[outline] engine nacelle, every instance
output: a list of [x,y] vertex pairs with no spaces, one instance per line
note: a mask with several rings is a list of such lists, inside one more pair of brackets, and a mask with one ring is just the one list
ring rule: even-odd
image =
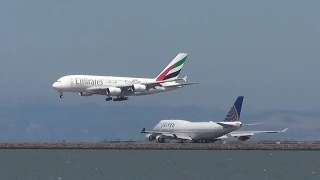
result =
[[246,141],[246,140],[250,139],[250,136],[240,136],[239,135],[238,140],[242,141]]
[[142,92],[147,90],[147,89],[146,85],[138,84],[133,84],[132,86],[132,90],[136,92]]
[[161,135],[157,135],[159,136],[156,136],[157,141],[161,143],[164,143],[165,141],[165,137],[164,139]]
[[150,134],[148,134],[145,136],[146,140],[152,141],[156,139],[155,137]]
[[107,94],[112,96],[116,96],[121,94],[121,89],[120,88],[110,87],[109,88],[108,87],[106,91],[107,93]]
[[92,93],[80,92],[79,95],[82,96],[92,96],[93,94]]

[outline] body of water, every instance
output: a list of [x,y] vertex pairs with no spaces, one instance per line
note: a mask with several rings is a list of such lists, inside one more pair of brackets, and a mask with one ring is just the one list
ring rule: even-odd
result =
[[114,179],[160,180],[169,179],[190,179],[194,180],[199,179],[217,179],[222,180],[226,179],[247,180],[252,179],[256,180],[259,179],[272,180],[279,179],[283,180],[288,179],[320,179],[320,153],[315,151],[217,151],[161,150],[0,150],[0,180],[13,179],[34,180],[39,179],[43,180],[48,179],[73,180]]

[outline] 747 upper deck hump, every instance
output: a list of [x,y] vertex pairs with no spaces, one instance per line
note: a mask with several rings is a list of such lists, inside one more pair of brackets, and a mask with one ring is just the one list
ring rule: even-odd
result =
[[150,131],[146,131],[144,127],[140,133],[146,133],[146,140],[151,141],[156,140],[156,142],[164,143],[166,139],[173,140],[179,140],[180,142],[184,142],[189,141],[194,143],[209,142],[214,142],[218,140],[227,139],[229,135],[236,138],[241,141],[246,141],[252,136],[256,134],[265,133],[281,133],[286,132],[288,128],[286,128],[280,131],[269,131],[271,130],[263,131],[236,131],[244,126],[248,126],[255,125],[263,123],[242,124],[240,120],[240,115],[243,101],[244,97],[240,95],[236,100],[223,121],[217,122],[210,121],[208,122],[194,122],[186,120],[177,119],[173,120],[162,120]]
[[[107,76],[85,75],[69,75],[61,77],[57,81],[52,84],[52,87],[57,90],[60,94],[60,98],[63,98],[63,92],[70,92],[77,93],[81,96],[103,95],[107,96],[106,101],[120,101],[129,100],[128,96],[150,95],[151,94],[164,92],[174,90],[181,88],[186,85],[199,84],[196,82],[186,82],[187,76],[183,78],[178,78],[179,75],[187,58],[188,54],[186,53],[179,53],[167,66],[166,68],[162,70],[160,74],[154,78],[143,78],[127,77]],[[178,82],[182,80],[185,82]]]

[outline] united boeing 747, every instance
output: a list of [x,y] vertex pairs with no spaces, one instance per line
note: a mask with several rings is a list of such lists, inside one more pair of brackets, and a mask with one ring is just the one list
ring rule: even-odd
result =
[[186,141],[190,141],[195,143],[204,142],[215,142],[215,141],[228,138],[227,134],[236,138],[241,141],[245,141],[249,139],[253,135],[260,133],[273,133],[286,132],[287,128],[281,131],[235,131],[246,125],[253,125],[261,123],[249,124],[245,124],[243,125],[240,121],[240,116],[243,100],[243,96],[239,96],[223,121],[219,122],[208,121],[210,122],[192,122],[185,120],[162,120],[154,127],[152,131],[146,131],[144,127],[141,133],[147,133],[145,137],[149,141],[155,140],[159,142],[164,143],[166,139],[177,140],[182,142]]

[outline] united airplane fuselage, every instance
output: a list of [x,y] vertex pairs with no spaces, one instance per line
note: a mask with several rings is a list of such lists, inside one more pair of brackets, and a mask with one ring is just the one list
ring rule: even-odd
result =
[[[147,133],[146,138],[147,140],[151,141],[155,140],[161,143],[164,143],[166,139],[172,139],[179,140],[183,142],[189,140],[196,143],[201,142],[215,142],[216,140],[227,139],[227,134],[238,139],[238,140],[243,141],[250,139],[250,137],[256,134],[265,133],[277,133],[286,132],[287,128],[280,131],[236,131],[243,126],[240,120],[240,116],[243,100],[243,96],[239,96],[236,100],[225,117],[224,121],[218,122],[208,121],[210,122],[192,122],[185,120],[162,120],[150,131],[145,130],[145,128],[142,129],[141,133]],[[245,124],[247,125],[262,124],[260,123],[254,123],[252,124]]]
[[192,141],[196,141],[203,140],[211,141],[224,135],[228,133],[236,130],[240,128],[242,125],[240,121],[234,122],[223,122],[224,125],[217,124],[217,122],[211,122],[213,121],[205,122],[192,122],[184,120],[162,120],[154,127],[153,131],[157,133],[153,133],[151,134],[151,138],[156,139],[156,137],[158,133],[158,132],[162,132],[176,134],[183,134],[188,136],[192,138]]

